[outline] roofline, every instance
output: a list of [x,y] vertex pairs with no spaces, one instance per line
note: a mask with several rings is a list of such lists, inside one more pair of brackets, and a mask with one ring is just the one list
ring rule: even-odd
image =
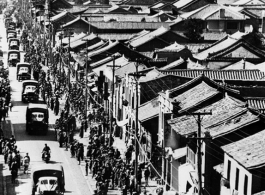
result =
[[227,47],[223,49],[216,52],[210,53],[208,53],[208,57],[205,59],[210,59],[218,57],[220,55],[225,55],[225,54],[230,52],[231,50],[236,49],[241,46],[249,47],[255,55],[257,55],[261,57],[265,57],[265,52],[264,52],[258,48],[253,45],[249,44],[248,42],[243,39],[241,39],[239,40]]

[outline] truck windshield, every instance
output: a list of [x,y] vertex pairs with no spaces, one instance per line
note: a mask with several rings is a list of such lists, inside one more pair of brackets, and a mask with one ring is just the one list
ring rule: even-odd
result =
[[30,85],[28,86],[26,86],[25,89],[25,93],[31,92],[35,92],[36,88],[36,86]]
[[20,67],[19,72],[28,72],[29,68],[28,70],[28,67]]
[[48,181],[47,180],[43,180],[42,179],[41,184],[48,184]]
[[50,181],[50,185],[54,185],[58,183],[57,182],[56,180],[50,180],[49,183]]
[[35,121],[43,121],[44,117],[44,114],[42,113],[37,112],[33,112],[32,115],[32,120]]

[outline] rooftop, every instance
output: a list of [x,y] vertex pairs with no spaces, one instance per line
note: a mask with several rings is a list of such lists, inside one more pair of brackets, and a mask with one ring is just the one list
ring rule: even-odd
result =
[[[197,110],[198,112],[203,111],[211,111],[213,115],[206,115],[202,121],[203,131],[208,130],[214,138],[219,136],[225,133],[231,132],[238,127],[232,124],[234,119],[238,119],[244,117],[245,120],[248,116],[250,118],[246,120],[253,120],[252,114],[250,114],[244,106],[245,102],[234,98],[228,95],[226,95],[223,99]],[[193,116],[185,115],[170,120],[168,121],[172,128],[178,133],[183,136],[192,134],[197,131],[196,129],[198,124],[197,123]],[[241,120],[240,126],[245,125],[244,120]],[[254,121],[256,118],[254,116]],[[245,121],[246,123],[249,121]],[[196,98],[198,97],[193,97]]]
[[144,122],[155,117],[158,117],[159,113],[159,103],[158,98],[159,97],[155,98],[145,103],[140,106],[139,107],[139,121]]
[[238,141],[224,146],[222,148],[226,153],[237,161],[242,165],[248,169],[253,169],[257,168],[262,167],[265,165],[264,141],[265,134],[265,130],[262,131],[248,137]]
[[179,69],[177,70],[160,70],[161,73],[166,74],[170,74],[185,77],[191,78],[195,78],[203,74],[207,77],[213,80],[258,80],[265,80],[265,73],[258,70],[220,70],[200,69]]

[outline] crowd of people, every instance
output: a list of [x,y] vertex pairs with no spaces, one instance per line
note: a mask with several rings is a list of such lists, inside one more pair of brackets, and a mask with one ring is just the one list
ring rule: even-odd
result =
[[27,152],[23,159],[18,148],[16,144],[16,140],[13,134],[10,138],[6,138],[3,136],[1,136],[0,141],[0,155],[4,155],[4,163],[7,164],[9,169],[11,173],[11,183],[15,184],[15,181],[18,175],[18,171],[21,169],[21,165],[23,165],[23,172],[25,173],[27,172],[30,161],[30,158]]
[[[107,195],[109,189],[118,189],[122,190],[123,194],[137,194],[141,186],[148,187],[148,183],[151,176],[151,166],[147,163],[141,163],[136,168],[133,154],[136,148],[132,139],[127,145],[127,149],[124,155],[117,149],[114,148],[113,144],[114,140],[112,134],[110,137],[109,124],[109,118],[107,113],[99,106],[95,104],[89,115],[86,111],[85,106],[84,85],[82,81],[70,82],[65,70],[58,65],[61,57],[56,51],[54,54],[54,63],[49,65],[48,71],[44,71],[45,65],[47,69],[47,62],[43,59],[48,59],[48,54],[47,47],[39,35],[36,40],[30,32],[22,31],[21,42],[26,53],[23,61],[28,62],[32,65],[33,75],[34,79],[39,82],[38,92],[43,99],[58,118],[55,125],[56,136],[60,147],[66,146],[66,150],[70,149],[71,157],[76,158],[79,164],[84,161],[87,176],[90,172],[96,181],[96,194],[101,195]],[[0,151],[5,155],[5,163],[7,163],[12,173],[12,182],[14,182],[21,164],[21,157],[15,144],[14,137],[7,139],[1,138]],[[1,99],[4,98],[4,105],[9,105],[11,99],[10,88],[8,81],[0,83],[6,87],[0,89],[5,89],[5,91],[0,91],[0,107],[2,107]],[[78,128],[81,139],[85,132],[89,130],[89,141],[87,144],[86,152],[83,144],[74,139],[74,134]],[[60,110],[60,98],[65,100],[64,108]],[[112,133],[117,133],[115,130],[116,125],[114,120]],[[90,98],[90,103],[93,104],[93,99]],[[76,123],[81,124],[79,127]],[[2,115],[0,112],[0,120]],[[70,71],[72,76],[74,74]],[[99,124],[95,126],[92,124]]]

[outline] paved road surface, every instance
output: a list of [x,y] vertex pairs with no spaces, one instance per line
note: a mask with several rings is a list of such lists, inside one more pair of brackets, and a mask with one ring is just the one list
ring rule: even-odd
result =
[[[67,152],[63,149],[58,147],[58,144],[55,140],[54,131],[49,130],[48,135],[44,136],[40,136],[28,135],[25,131],[25,116],[27,104],[21,103],[21,96],[22,84],[16,80],[16,67],[9,67],[10,76],[10,80],[12,91],[12,101],[14,106],[12,112],[9,113],[9,117],[7,119],[3,124],[4,132],[10,135],[14,134],[17,141],[17,145],[23,157],[27,151],[31,158],[31,166],[38,164],[44,164],[41,159],[41,152],[46,142],[50,147],[52,152],[51,155],[51,164],[59,164],[63,165],[65,171],[66,183],[65,187],[66,191],[65,194],[74,195],[87,195],[91,194],[90,188],[88,186],[86,181],[76,160],[71,158],[69,152]],[[17,194],[22,195],[30,195],[31,193],[30,173],[25,175],[21,170],[19,173],[18,184],[11,184],[10,170],[9,172],[6,165],[3,165],[3,169],[4,183],[6,183],[6,186],[4,186],[4,195],[13,195]],[[4,52],[4,61],[6,65],[7,55],[7,46],[5,30],[1,30],[0,35],[2,37],[0,45],[1,45]],[[50,124],[54,124],[56,118],[52,112],[49,112],[50,120],[49,118]],[[0,15],[0,29],[4,29],[2,15]],[[0,170],[1,168],[1,164],[3,164],[3,156],[0,156]],[[23,56],[21,60],[23,62]]]

